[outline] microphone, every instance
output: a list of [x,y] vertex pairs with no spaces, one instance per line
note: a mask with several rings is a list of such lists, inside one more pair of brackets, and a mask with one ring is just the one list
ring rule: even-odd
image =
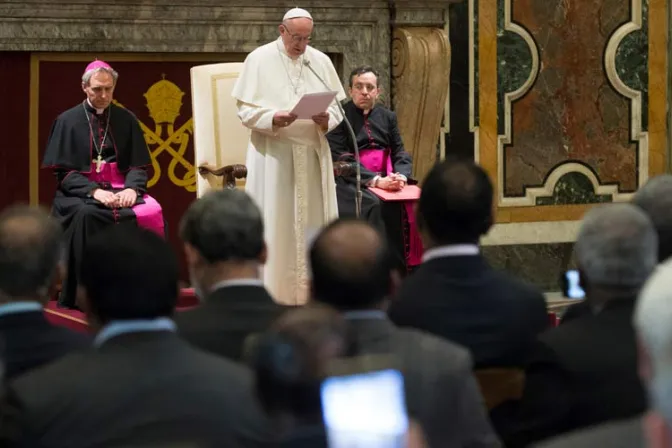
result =
[[[361,214],[362,195],[361,184],[361,171],[360,156],[356,136],[352,127],[338,98],[334,99],[343,117],[343,120],[349,132],[353,146],[356,166],[356,184],[355,209],[356,217],[359,218]],[[313,68],[309,60],[305,59],[303,61],[303,65],[307,67],[325,87],[328,90],[333,90]]]

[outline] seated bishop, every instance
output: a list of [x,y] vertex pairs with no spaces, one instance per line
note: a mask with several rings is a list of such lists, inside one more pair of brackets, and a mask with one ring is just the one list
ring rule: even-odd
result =
[[[378,84],[379,73],[371,66],[363,66],[354,69],[350,75],[349,92],[352,100],[344,105],[345,114],[352,126],[359,150],[362,198],[361,205],[361,217],[385,233],[400,270],[404,273],[421,263],[422,245],[415,224],[413,205],[414,201],[394,202],[382,202],[375,190],[385,190],[389,192],[397,192],[404,189],[411,179],[412,167],[412,158],[405,150],[398,126],[396,113],[377,102],[381,90]],[[336,177],[336,185],[339,217],[356,217],[356,176],[353,168],[348,174]],[[334,162],[343,161],[355,164],[354,144],[344,121],[327,135]]]
[[164,235],[164,221],[161,207],[155,199],[146,194],[148,177],[146,168],[152,163],[142,130],[136,117],[126,109],[111,103],[119,74],[107,63],[96,60],[87,66],[82,77],[82,88],[86,96],[84,101],[59,115],[53,124],[48,140],[42,166],[53,170],[58,181],[51,213],[62,222],[65,233],[65,248],[68,258],[67,275],[62,285],[59,301],[61,307],[76,308],[76,295],[81,256],[88,240],[96,233],[110,225],[138,225]]

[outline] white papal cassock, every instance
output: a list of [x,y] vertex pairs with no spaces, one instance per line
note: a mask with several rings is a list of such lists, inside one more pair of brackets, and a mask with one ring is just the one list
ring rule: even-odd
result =
[[[237,102],[240,120],[252,131],[246,161],[248,172],[246,190],[260,206],[264,216],[265,234],[269,254],[267,263],[263,269],[263,282],[277,301],[286,304],[299,304],[305,302],[307,291],[307,239],[327,223],[338,216],[332,159],[329,146],[324,134],[312,120],[297,120],[288,127],[273,129],[273,115],[280,110],[290,111],[305,93],[322,92],[326,89],[313,73],[304,65],[304,60],[310,61],[311,66],[337,94],[338,101],[345,99],[345,93],[331,60],[323,53],[309,46],[303,55],[294,60],[289,57],[280,39],[258,48],[247,56],[244,67],[232,93]],[[329,109],[329,131],[337,126],[343,118],[334,102]]]

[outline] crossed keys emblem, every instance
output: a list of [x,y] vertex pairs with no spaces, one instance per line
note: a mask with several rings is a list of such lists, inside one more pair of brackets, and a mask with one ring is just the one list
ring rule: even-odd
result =
[[[152,85],[143,96],[146,98],[149,111],[155,125],[153,130],[141,121],[139,123],[150,151],[152,166],[154,172],[152,178],[148,180],[148,187],[155,185],[161,177],[162,169],[158,159],[163,152],[169,153],[172,157],[167,168],[167,176],[176,186],[185,188],[188,192],[196,192],[196,171],[194,165],[184,158],[193,130],[193,117],[188,120],[175,131],[174,124],[180,113],[184,94],[177,85],[165,79],[163,74],[163,79]],[[177,173],[179,165],[182,169],[178,170],[185,173],[180,177]],[[120,107],[125,107],[114,99],[115,104]]]

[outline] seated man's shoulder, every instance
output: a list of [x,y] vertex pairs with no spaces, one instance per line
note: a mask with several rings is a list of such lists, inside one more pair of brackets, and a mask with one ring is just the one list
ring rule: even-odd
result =
[[637,448],[646,446],[641,417],[636,418],[612,422],[571,433],[567,435],[560,436],[549,441],[535,446],[538,448],[553,448],[610,447]]
[[52,399],[57,400],[57,396],[67,394],[69,390],[76,390],[82,377],[86,377],[87,366],[91,364],[90,352],[86,349],[69,353],[48,364],[31,370],[13,379],[9,384],[10,389],[27,405]]
[[90,347],[92,342],[92,338],[90,335],[74,331],[66,328],[60,327],[56,325],[52,325],[52,332],[60,341],[65,343],[75,348],[86,348]]
[[587,331],[590,332],[590,328],[594,326],[593,313],[576,318],[559,326],[547,329],[539,335],[539,341],[549,347],[551,347],[557,352],[563,353],[567,351],[571,354],[578,350],[591,349],[596,339],[587,337]]
[[178,327],[178,329],[182,326],[186,326],[196,322],[202,317],[208,314],[208,308],[207,303],[201,303],[196,306],[192,308],[184,310],[176,311],[173,317],[174,321]]
[[423,356],[437,360],[442,359],[451,361],[447,363],[440,363],[443,367],[447,367],[453,370],[472,369],[472,362],[471,357],[467,349],[459,345],[445,339],[420,330],[405,327],[403,328],[395,328],[394,337],[400,348],[405,346],[406,350],[420,356]]
[[379,103],[375,105],[375,109],[378,109],[380,113],[389,119],[395,119],[397,115],[395,111],[392,110],[385,105],[381,103]]
[[499,284],[498,289],[500,289],[517,300],[530,300],[534,302],[545,302],[544,296],[541,290],[532,284],[513,275],[507,272],[496,270],[494,273],[495,277],[495,281]]
[[190,347],[193,351],[194,355],[189,362],[190,366],[185,366],[186,369],[192,372],[191,377],[200,379],[194,382],[193,386],[200,390],[202,385],[207,384],[219,385],[223,384],[227,385],[227,391],[222,391],[227,397],[232,393],[249,393],[254,383],[254,376],[252,371],[247,365],[206,351],[196,347]]

